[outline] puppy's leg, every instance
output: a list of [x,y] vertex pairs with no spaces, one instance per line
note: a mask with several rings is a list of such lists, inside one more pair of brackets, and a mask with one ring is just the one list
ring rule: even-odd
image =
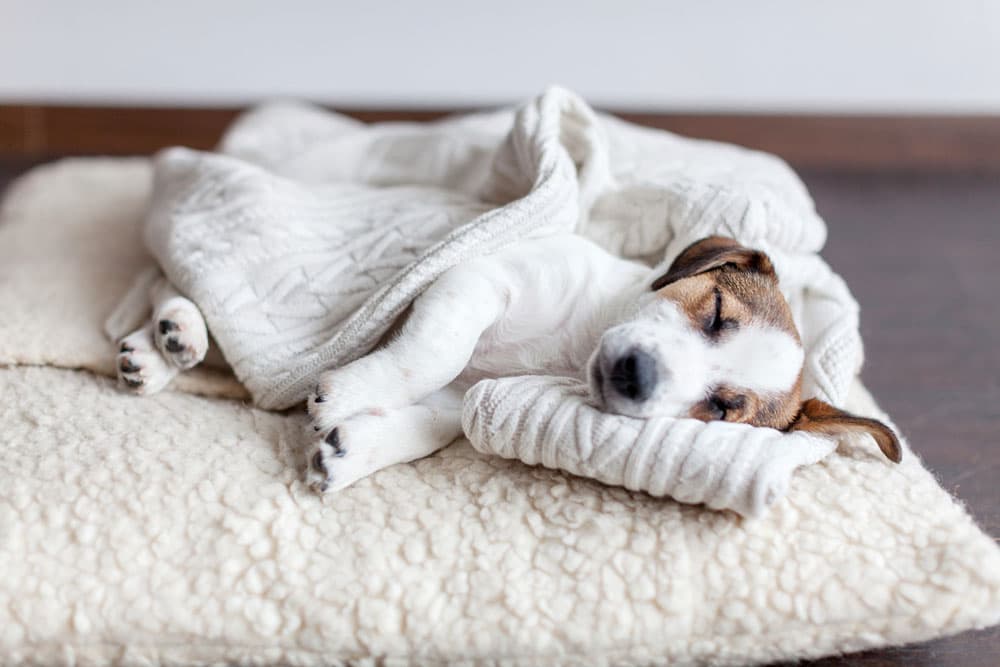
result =
[[415,300],[410,314],[399,334],[384,347],[343,367],[321,374],[315,393],[308,398],[307,406],[316,430],[325,433],[348,418],[363,413],[375,413],[410,405],[451,383],[465,368],[482,333],[502,316],[505,300],[501,291],[474,262],[449,270]]
[[449,444],[461,434],[461,409],[462,391],[455,389],[445,388],[427,397],[420,403],[379,414],[360,414],[346,420],[322,439],[317,439],[309,453],[306,480],[316,492],[337,491],[387,466],[410,461],[426,456]]
[[135,393],[141,395],[153,394],[164,388],[179,372],[178,367],[164,359],[154,342],[153,323],[149,321],[144,327],[128,335],[119,342],[119,351],[116,361],[117,374],[121,383]]
[[181,370],[188,369],[203,361],[208,350],[208,336],[206,324],[200,312],[193,302],[182,296],[166,279],[161,279],[150,289],[150,295],[153,306],[153,333],[156,345],[165,359]]

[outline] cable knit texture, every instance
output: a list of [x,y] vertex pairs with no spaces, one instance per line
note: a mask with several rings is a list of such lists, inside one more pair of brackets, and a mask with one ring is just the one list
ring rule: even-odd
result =
[[[73,368],[112,374],[113,345],[100,334],[102,321],[150,259],[141,249],[138,221],[152,181],[146,160],[75,159],[37,168],[13,186],[0,212],[0,549],[0,665],[511,665],[739,665],[807,657],[922,640],[1000,621],[1000,551],[906,448],[901,466],[888,465],[868,442],[842,443],[834,453],[792,475],[785,499],[758,520],[671,501],[475,451],[464,439],[430,458],[386,469],[335,495],[321,499],[302,486],[305,415],[268,413],[236,401],[172,391],[141,399],[121,393],[111,379]],[[180,376],[172,388],[239,396],[234,379],[204,371]],[[843,402],[850,410],[880,416],[868,395],[855,385]],[[313,112],[316,131],[328,127],[326,114]]]
[[739,424],[708,424],[692,419],[638,419],[603,413],[591,406],[587,386],[568,378],[524,376],[478,382],[464,397],[463,429],[472,446],[481,452],[520,460],[530,465],[539,464],[660,497],[667,496],[685,503],[703,504],[715,509],[731,509],[745,516],[758,517],[784,496],[795,468],[818,461],[835,449],[836,443],[830,439]]
[[303,105],[272,105],[249,112],[234,124],[216,154],[174,148],[157,156],[152,201],[146,225],[146,244],[170,279],[199,306],[222,352],[259,407],[284,409],[303,401],[322,370],[355,359],[370,350],[417,295],[447,268],[516,240],[577,230],[616,253],[665,265],[691,242],[712,234],[728,235],[771,254],[803,336],[807,352],[805,392],[839,405],[862,362],[856,303],[841,280],[817,256],[826,232],[801,181],[778,158],[736,147],[687,139],[597,115],[577,95],[555,87],[515,110],[461,117],[432,124],[385,124],[369,126]]

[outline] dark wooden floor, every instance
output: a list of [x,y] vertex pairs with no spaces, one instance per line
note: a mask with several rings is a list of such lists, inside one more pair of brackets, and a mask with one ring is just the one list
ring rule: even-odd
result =
[[[830,229],[824,257],[845,279],[862,305],[861,322],[867,352],[863,379],[881,405],[891,415],[912,446],[945,488],[960,498],[990,536],[1000,540],[1000,173],[856,173],[808,171],[801,173]],[[1000,630],[995,628],[909,648],[874,652],[811,664],[820,665],[996,667],[1000,664]]]
[[[864,380],[944,487],[961,498],[988,533],[1000,539],[1000,326],[1000,174],[939,172],[908,173],[812,171],[802,174],[830,228],[825,258],[844,276],[862,304],[862,326],[867,352]],[[907,648],[872,652],[810,663],[816,667],[852,665],[887,667],[947,666],[952,667],[995,667],[1000,664],[1000,629],[993,629]],[[0,187],[32,164],[22,160],[0,162]]]

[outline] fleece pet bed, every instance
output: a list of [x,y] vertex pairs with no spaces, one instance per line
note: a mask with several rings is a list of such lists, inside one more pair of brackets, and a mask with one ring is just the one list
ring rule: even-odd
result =
[[[801,658],[923,640],[1000,621],[1000,551],[906,447],[900,466],[886,465],[872,447],[843,441],[836,452],[792,477],[786,498],[758,520],[659,499],[547,469],[478,453],[462,440],[428,459],[391,467],[331,497],[319,498],[302,485],[304,415],[266,412],[233,400],[172,391],[144,399],[123,395],[110,377],[114,350],[99,329],[130,278],[147,265],[137,225],[151,184],[148,160],[69,160],[36,169],[12,187],[0,211],[0,484],[0,663],[55,665],[243,664],[556,665],[748,664]],[[240,385],[220,372],[212,384],[187,377],[191,390],[240,396]],[[850,411],[885,418],[856,382],[842,402]]]

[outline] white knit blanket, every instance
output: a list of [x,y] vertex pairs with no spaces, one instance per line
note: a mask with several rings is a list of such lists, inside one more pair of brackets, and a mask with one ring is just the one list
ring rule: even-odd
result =
[[[595,113],[573,93],[554,88],[516,110],[460,117],[433,124],[367,125],[307,106],[269,105],[244,115],[227,134],[217,154],[172,149],[156,159],[153,199],[145,230],[146,243],[170,279],[198,304],[225,357],[260,407],[282,409],[302,402],[321,371],[366,354],[418,294],[447,268],[516,240],[575,230],[615,253],[654,264],[668,264],[689,242],[718,233],[770,253],[806,345],[804,392],[839,405],[862,362],[856,304],[844,284],[817,255],[826,232],[803,185],[781,160],[761,153],[638,127]],[[576,458],[587,443],[562,437],[558,467],[606,481],[757,516],[782,495],[794,468],[832,452],[835,443],[811,440],[807,447],[773,431],[763,438],[753,429],[734,430],[725,424],[700,425],[697,439],[683,423],[672,430],[672,454],[710,474],[695,485],[688,466],[672,466],[665,458],[636,456],[648,465],[639,482],[621,454],[651,446],[654,429],[637,427],[634,420],[604,416],[598,419],[606,436],[602,469]],[[538,463],[534,447],[517,430],[471,440],[481,449]],[[546,424],[557,408],[528,400],[516,418]],[[587,407],[573,413],[588,419]],[[578,438],[587,429],[570,428]]]
[[146,243],[170,279],[199,305],[221,350],[260,407],[282,410],[303,401],[320,371],[367,353],[416,295],[445,270],[466,259],[523,238],[576,230],[616,253],[657,263],[668,261],[690,242],[712,234],[728,235],[772,254],[807,347],[805,392],[839,404],[861,363],[856,304],[839,278],[817,256],[826,232],[803,185],[784,163],[774,157],[728,145],[686,139],[595,114],[580,98],[563,89],[552,89],[516,110],[462,117],[431,124],[364,125],[343,116],[300,105],[271,105],[246,113],[227,134],[217,154],[171,149],[156,158],[153,201],[146,225]]
[[571,473],[659,497],[668,496],[680,502],[703,504],[714,509],[729,509],[748,517],[762,517],[786,492],[795,468],[819,461],[836,448],[834,441],[804,433],[788,433],[741,424],[667,418],[637,419],[600,412],[589,403],[587,386],[573,379],[539,376],[523,376],[480,381],[466,393],[463,412],[463,429],[472,446],[479,451]]

